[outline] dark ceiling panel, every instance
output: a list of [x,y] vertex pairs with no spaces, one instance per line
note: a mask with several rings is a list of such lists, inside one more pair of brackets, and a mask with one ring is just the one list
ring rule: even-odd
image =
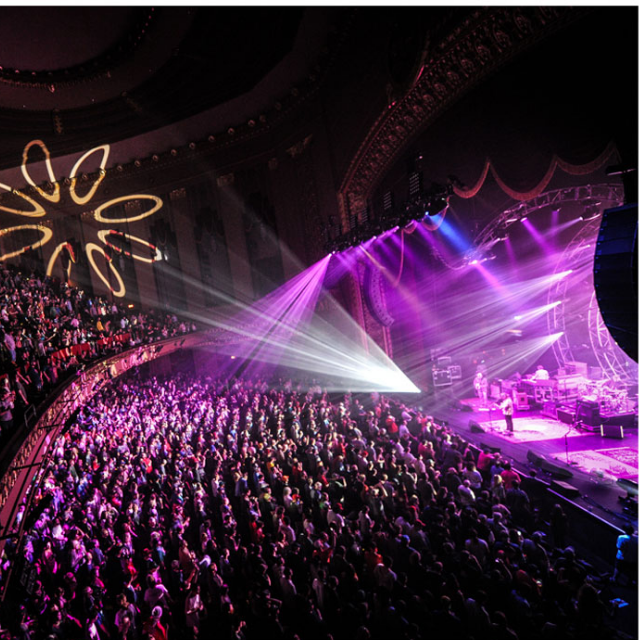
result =
[[[56,108],[56,89],[42,83],[41,75],[0,73],[0,117],[0,169],[15,165],[16,153],[30,138],[47,138],[50,151],[60,154],[73,152],[105,141],[114,142],[170,124],[205,111],[250,91],[292,50],[305,9],[284,7],[203,7],[178,9],[159,7],[150,20],[136,12],[117,14],[123,19],[110,21],[103,15],[103,24],[97,25],[94,19],[86,23],[93,32],[100,32],[95,46],[87,46],[88,38],[79,39],[78,51],[68,64],[103,53],[90,64],[54,72],[51,82],[61,74],[77,107]],[[168,38],[172,15],[181,18],[187,17],[190,25],[176,45]],[[32,55],[22,58],[34,64],[44,55],[45,42],[26,41]],[[69,27],[63,38],[71,37],[82,22],[80,15]],[[122,83],[133,78],[136,83],[123,92]],[[103,49],[117,43],[117,51],[105,54]],[[21,96],[19,100],[10,101],[12,91]],[[53,125],[54,115],[62,126],[56,130]],[[115,53],[126,54],[124,60],[116,60]],[[92,99],[92,91],[99,93],[102,99]],[[96,60],[107,65],[98,71]],[[131,36],[134,23],[137,35]]]

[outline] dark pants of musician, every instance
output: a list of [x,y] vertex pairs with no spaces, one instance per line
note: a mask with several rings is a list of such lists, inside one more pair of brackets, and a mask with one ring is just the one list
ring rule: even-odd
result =
[[507,431],[508,431],[513,433],[514,430],[513,425],[513,416],[508,414],[504,416],[505,418],[506,423],[507,427]]

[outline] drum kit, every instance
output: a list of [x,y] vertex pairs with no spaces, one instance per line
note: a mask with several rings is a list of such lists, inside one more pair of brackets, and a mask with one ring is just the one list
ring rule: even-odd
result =
[[580,386],[579,393],[583,400],[599,403],[601,414],[624,413],[628,411],[628,392],[626,388],[616,388],[617,385],[610,380],[604,380],[600,381],[590,381]]

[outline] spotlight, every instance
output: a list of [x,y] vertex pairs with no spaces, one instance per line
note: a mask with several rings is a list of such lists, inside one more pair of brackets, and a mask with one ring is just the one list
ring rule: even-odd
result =
[[527,220],[527,216],[523,216],[520,220],[522,222],[526,221]]
[[448,196],[447,198],[441,197],[437,197],[430,202],[428,208],[425,213],[428,216],[433,216],[437,215],[447,208],[449,205]]
[[474,259],[468,264],[473,265],[477,265],[478,263],[478,259]]
[[513,223],[518,221],[518,218],[516,217],[510,217],[504,222],[509,223]]
[[594,208],[588,208],[584,210],[586,211],[581,217],[580,215],[580,220],[587,222],[596,219],[602,215],[600,211]]

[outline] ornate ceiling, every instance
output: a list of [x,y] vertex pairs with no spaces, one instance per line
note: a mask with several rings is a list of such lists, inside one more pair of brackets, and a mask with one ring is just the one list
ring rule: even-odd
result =
[[59,155],[104,142],[112,142],[168,125],[215,107],[250,91],[294,49],[305,10],[300,8],[274,7],[13,7],[3,8],[0,24],[0,144],[0,168],[15,164],[15,149],[24,145],[26,139],[43,138],[50,140],[50,151]]

